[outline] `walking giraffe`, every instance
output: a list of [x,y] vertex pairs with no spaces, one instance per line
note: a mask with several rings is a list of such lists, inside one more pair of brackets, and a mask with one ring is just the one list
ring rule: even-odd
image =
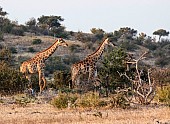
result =
[[95,52],[88,56],[83,60],[79,62],[72,65],[71,68],[71,72],[72,84],[74,87],[76,83],[77,85],[79,82],[80,74],[84,74],[89,73],[88,76],[88,83],[94,79],[94,77],[98,76],[97,75],[97,71],[96,64],[102,55],[106,45],[109,45],[114,46],[111,42],[110,43],[108,38],[104,40]]
[[[63,46],[65,47],[69,45],[61,38],[60,38],[58,39],[57,39],[55,43],[45,50],[36,54],[34,57],[26,61],[24,61],[20,67],[20,72],[24,73],[26,77],[29,81],[29,86],[31,86],[32,85],[31,80],[31,74],[36,73],[40,74],[39,75],[39,81],[40,93],[41,93],[43,89],[44,89],[46,85],[46,81],[44,73],[45,63],[45,62],[55,51],[59,46]],[[42,81],[44,82],[43,86],[41,82]]]

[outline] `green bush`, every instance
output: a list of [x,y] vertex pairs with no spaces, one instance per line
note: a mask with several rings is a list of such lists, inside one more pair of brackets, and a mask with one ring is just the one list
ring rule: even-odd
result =
[[161,88],[159,86],[157,89],[157,93],[155,99],[162,103],[168,104],[170,107],[170,85],[166,86],[165,86]]
[[100,106],[98,105],[102,104],[100,101],[99,94],[91,92],[89,92],[82,95],[82,96],[78,98],[75,104],[76,104],[76,106],[85,108],[88,107],[95,107],[93,108]]
[[53,83],[55,86],[55,88],[60,89],[65,88],[69,86],[69,80],[71,79],[70,75],[66,72],[62,71],[55,71],[54,74],[54,79]]
[[14,47],[10,47],[10,49],[11,53],[16,54],[17,53],[17,49]]
[[51,104],[56,107],[60,109],[67,108],[70,102],[71,105],[74,104],[78,97],[75,95],[71,95],[64,93],[59,93],[59,95],[51,101]]
[[25,88],[27,84],[27,80],[23,77],[22,76],[16,69],[10,67],[9,65],[2,61],[0,61],[0,92],[3,94],[9,94],[11,93],[22,92]]
[[124,108],[124,109],[129,107],[130,106],[129,102],[125,99],[124,95],[120,93],[121,94],[116,94],[111,97],[106,99],[107,98],[100,98],[98,93],[94,92],[88,92],[84,94],[70,93],[62,93],[60,92],[58,96],[51,101],[51,104],[56,107],[60,109],[67,108],[67,107],[72,108],[93,108],[108,107],[112,108],[115,107]]
[[41,44],[42,40],[40,39],[33,39],[32,43],[33,45],[37,44]]
[[73,45],[69,46],[70,51],[73,52],[80,52],[80,50],[81,46],[77,44],[71,44]]
[[31,53],[35,52],[35,49],[33,47],[29,47],[28,50],[28,52],[32,52]]
[[105,101],[100,99],[99,96],[99,94],[91,92],[88,92],[88,93],[80,95],[81,94],[71,93],[68,94],[64,93],[59,93],[59,95],[51,101],[51,104],[56,107],[60,109],[70,107],[86,108],[90,107],[94,108],[99,107],[103,107],[108,105],[108,102]]
[[11,33],[15,35],[24,36],[24,29],[23,31],[22,27],[18,27],[16,26],[12,28]]

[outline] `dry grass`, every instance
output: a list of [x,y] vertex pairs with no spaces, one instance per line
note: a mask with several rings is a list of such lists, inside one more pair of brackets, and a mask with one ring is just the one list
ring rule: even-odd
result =
[[106,110],[102,109],[98,110],[75,110],[69,109],[59,110],[53,107],[52,105],[48,104],[39,104],[31,103],[26,106],[27,107],[22,107],[15,104],[0,104],[1,109],[0,110],[0,124],[40,124],[38,123],[45,124],[88,124],[86,123],[93,124],[154,124],[154,121],[166,122],[170,123],[170,108],[166,107],[141,107],[137,109],[130,109],[126,110],[120,109],[112,109]]

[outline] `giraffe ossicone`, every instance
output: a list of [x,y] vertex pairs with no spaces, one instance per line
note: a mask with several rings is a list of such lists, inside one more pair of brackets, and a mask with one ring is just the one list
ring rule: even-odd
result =
[[[63,46],[66,47],[69,45],[61,38],[60,38],[56,40],[53,45],[52,45],[48,48],[43,51],[39,52],[32,58],[28,60],[23,62],[20,67],[20,72],[22,72],[26,77],[29,81],[29,85],[31,86],[32,85],[31,80],[31,74],[38,73],[39,77],[39,81],[40,93],[42,92],[46,85],[46,81],[44,73],[45,62],[56,50],[59,46]],[[42,86],[42,82],[43,80],[43,84]]]

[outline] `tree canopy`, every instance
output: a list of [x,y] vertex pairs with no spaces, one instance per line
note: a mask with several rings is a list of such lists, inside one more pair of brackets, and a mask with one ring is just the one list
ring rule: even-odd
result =
[[153,35],[158,35],[159,37],[159,42],[161,38],[163,36],[168,36],[169,34],[169,32],[163,29],[159,29],[155,31],[154,30]]

